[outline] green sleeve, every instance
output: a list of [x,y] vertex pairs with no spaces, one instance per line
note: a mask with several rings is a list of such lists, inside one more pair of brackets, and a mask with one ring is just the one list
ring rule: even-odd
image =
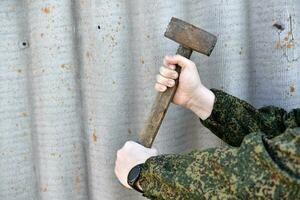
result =
[[144,191],[144,196],[151,199],[298,199],[300,196],[300,128],[289,129],[283,134],[272,139],[265,138],[263,133],[253,133],[246,136],[240,147],[233,147],[228,145],[224,148],[214,148],[203,151],[194,151],[185,155],[163,155],[150,158],[144,164],[139,182]]
[[216,95],[214,107],[212,113],[209,118],[205,120],[201,120],[202,124],[213,132],[217,136],[225,142],[230,145],[235,146],[240,146],[245,136],[251,133],[260,131],[264,133],[268,138],[274,137],[284,132],[286,128],[291,128],[296,127],[300,125],[300,109],[296,109],[292,111],[288,114],[284,109],[272,106],[265,107],[260,109],[255,108],[245,101],[239,99],[224,92],[220,90],[212,89],[212,92]]

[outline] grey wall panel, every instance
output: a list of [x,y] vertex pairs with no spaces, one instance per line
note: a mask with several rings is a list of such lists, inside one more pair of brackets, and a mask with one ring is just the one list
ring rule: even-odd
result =
[[[155,76],[165,54],[174,54],[178,44],[162,36],[171,17],[175,16],[204,28],[218,36],[217,46],[209,58],[194,52],[192,58],[197,64],[203,83],[209,87],[222,89],[250,102],[256,106],[271,105],[281,106],[287,109],[300,106],[299,87],[299,21],[300,2],[296,0],[241,1],[235,0],[180,0],[176,1],[112,0],[5,0],[0,2],[0,175],[0,199],[41,199],[45,200],[60,199],[143,199],[139,194],[125,189],[117,181],[113,172],[116,152],[127,140],[136,140],[146,118],[155,95],[154,88]],[[206,129],[202,127],[194,114],[180,107],[171,105],[154,145],[162,153],[184,153],[196,148],[205,148],[221,145],[221,142]],[[272,26],[276,22],[283,24],[286,28],[281,32]]]
[[35,199],[37,192],[36,178],[34,170],[33,147],[31,131],[29,100],[27,69],[27,65],[28,61],[27,56],[29,51],[26,30],[26,14],[23,8],[23,4],[17,1],[2,1],[0,8],[0,61],[0,135],[0,199]]

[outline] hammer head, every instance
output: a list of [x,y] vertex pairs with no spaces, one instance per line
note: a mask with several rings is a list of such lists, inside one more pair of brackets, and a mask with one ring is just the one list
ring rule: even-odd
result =
[[209,56],[213,50],[215,45],[217,41],[217,37],[212,34],[193,25],[179,19],[173,17],[170,22],[164,35],[168,38],[175,41],[185,47],[206,55]]

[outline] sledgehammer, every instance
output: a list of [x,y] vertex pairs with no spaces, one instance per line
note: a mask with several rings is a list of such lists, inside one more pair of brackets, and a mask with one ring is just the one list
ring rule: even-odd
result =
[[[215,45],[217,41],[217,37],[212,34],[193,25],[173,17],[170,22],[164,35],[166,37],[170,39],[175,41],[180,44],[178,48],[176,53],[189,59],[191,55],[193,50],[206,55],[209,56],[213,50]],[[172,100],[176,91],[179,81],[178,83],[178,77],[175,83],[175,87],[169,88],[163,93],[159,92],[156,97],[151,109],[149,116],[140,134],[139,143],[149,148],[151,147],[166,113],[170,103]],[[176,70],[180,75],[181,68],[178,66],[176,66]]]

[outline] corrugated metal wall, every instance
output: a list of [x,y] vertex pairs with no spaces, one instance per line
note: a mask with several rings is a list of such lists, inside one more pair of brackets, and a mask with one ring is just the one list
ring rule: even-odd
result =
[[[138,194],[122,188],[115,178],[113,171],[116,151],[126,140],[136,140],[148,112],[155,93],[153,86],[158,69],[165,54],[173,54],[178,45],[162,36],[171,17],[175,16],[192,23],[218,35],[219,41],[210,59],[196,53],[192,57],[198,65],[202,80],[207,86],[220,88],[249,101],[258,107],[271,104],[289,109],[300,106],[299,88],[300,84],[299,48],[300,30],[300,0],[210,0],[164,1],[128,0],[1,0],[0,5],[0,199],[7,200],[41,199],[45,200],[76,199],[140,199]],[[201,126],[197,118],[190,112],[175,106],[171,106],[155,144],[161,153],[186,152],[193,148],[204,148],[221,144],[216,138]],[[284,26],[284,30],[280,31],[272,26],[276,21]]]

